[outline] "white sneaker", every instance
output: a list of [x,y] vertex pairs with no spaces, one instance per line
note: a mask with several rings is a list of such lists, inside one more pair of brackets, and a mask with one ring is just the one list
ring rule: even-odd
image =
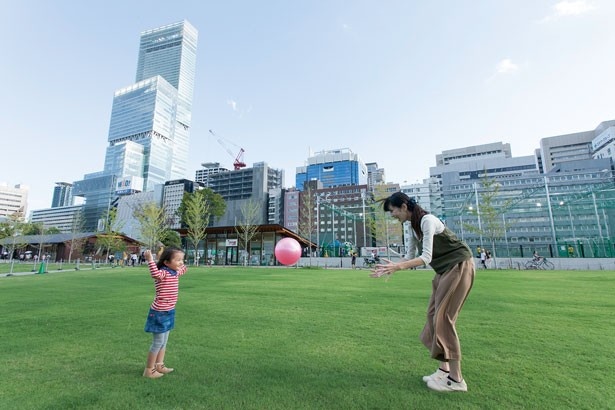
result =
[[467,385],[464,380],[460,381],[461,382],[456,382],[447,377],[446,378],[442,378],[435,380],[431,380],[427,382],[427,387],[432,390],[436,391],[445,392],[452,392],[454,391],[467,392]]
[[427,376],[423,376],[423,381],[426,382],[433,380],[444,378],[448,377],[449,372],[445,372],[439,368],[432,374]]

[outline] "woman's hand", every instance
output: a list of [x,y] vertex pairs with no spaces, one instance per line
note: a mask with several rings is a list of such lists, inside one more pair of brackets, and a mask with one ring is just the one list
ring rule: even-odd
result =
[[370,275],[372,277],[377,278],[381,277],[385,275],[389,275],[402,268],[398,266],[399,264],[391,262],[390,260],[384,258],[380,259],[387,264],[377,264]]
[[147,262],[153,261],[153,257],[151,252],[150,250],[146,250],[144,253],[144,257]]

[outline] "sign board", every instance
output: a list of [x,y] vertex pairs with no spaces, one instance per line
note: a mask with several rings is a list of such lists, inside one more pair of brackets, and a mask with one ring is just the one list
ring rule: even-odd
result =
[[236,239],[226,239],[225,244],[226,247],[234,247],[238,246],[238,240]]

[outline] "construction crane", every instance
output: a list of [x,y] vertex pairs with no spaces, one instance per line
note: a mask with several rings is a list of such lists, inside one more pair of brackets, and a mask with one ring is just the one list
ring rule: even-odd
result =
[[[239,147],[240,149],[239,153],[235,156],[233,152],[230,150],[221,137],[217,136],[210,128],[209,132],[216,138],[218,142],[227,152],[234,160],[233,165],[235,171],[247,166],[243,160],[243,155],[245,151],[243,148]],[[232,144],[235,145],[237,144]]]

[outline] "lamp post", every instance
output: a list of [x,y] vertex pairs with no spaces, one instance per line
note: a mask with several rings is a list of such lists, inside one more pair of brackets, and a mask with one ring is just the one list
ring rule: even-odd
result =
[[571,212],[570,205],[569,203],[565,203],[564,201],[560,201],[558,205],[563,206],[564,204],[568,207],[567,208],[569,219],[570,227],[573,239],[575,251],[576,251],[577,255],[579,255],[579,251],[578,249],[575,230]]
[[[552,238],[553,244],[555,248],[555,252],[557,253],[557,241],[555,229],[551,203],[548,185],[548,181],[547,176],[542,177],[544,180],[545,190],[548,209],[550,224],[551,228]],[[553,253],[551,256],[554,257]]]
[[320,195],[316,194],[316,218],[317,230],[316,234],[317,250],[317,256],[320,257],[320,243],[319,239],[320,227],[319,215],[320,205]]
[[507,255],[510,259],[510,254],[508,242],[507,233],[507,229],[505,215],[506,214],[502,213],[503,229],[505,241],[506,248],[507,252]]
[[366,236],[366,218],[365,203],[365,199],[366,193],[365,189],[362,189],[361,192],[362,205],[363,225],[363,244],[364,248],[367,246],[366,241],[367,237]]
[[356,214],[353,214],[353,224],[354,242],[354,246],[356,249],[357,245],[357,240],[356,223]]
[[482,250],[483,247],[483,243],[482,226],[480,213],[479,200],[478,196],[477,185],[474,181],[473,185],[475,193],[476,212],[477,212],[478,223],[480,239],[480,244]]
[[600,221],[596,201],[595,192],[592,190],[591,194],[592,196],[593,205],[596,219],[596,221],[598,228],[599,236],[601,240],[604,249],[604,241],[601,224]]

